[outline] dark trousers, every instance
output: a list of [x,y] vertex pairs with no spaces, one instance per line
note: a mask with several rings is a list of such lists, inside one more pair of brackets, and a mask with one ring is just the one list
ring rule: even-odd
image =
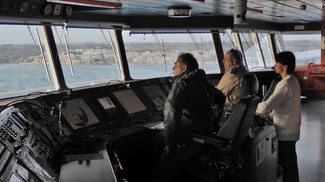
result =
[[179,148],[175,147],[170,149],[169,153],[166,152],[168,151],[164,151],[158,162],[155,167],[153,175],[153,182],[169,182],[173,181],[173,177],[182,169],[184,163],[190,159],[193,156],[200,153],[208,149],[204,146],[199,144],[191,144],[189,145],[184,146],[186,147]]
[[299,182],[299,177],[297,160],[296,149],[296,141],[283,141],[279,140],[278,143],[278,144],[279,164],[282,166],[283,170],[283,182]]

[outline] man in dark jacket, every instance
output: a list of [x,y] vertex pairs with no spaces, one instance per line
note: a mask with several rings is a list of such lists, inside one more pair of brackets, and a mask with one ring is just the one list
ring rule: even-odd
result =
[[205,134],[210,132],[213,120],[213,114],[211,106],[213,103],[213,95],[221,98],[220,100],[224,102],[225,98],[221,91],[215,89],[212,85],[207,82],[205,71],[198,69],[198,65],[197,61],[191,53],[183,53],[178,58],[173,68],[174,72],[174,82],[165,104],[164,117],[164,126],[165,149],[156,166],[153,177],[153,181],[167,182],[172,181],[173,176],[180,170],[185,161],[194,155],[202,152],[207,149],[202,145],[192,142],[190,138],[186,137],[186,133],[191,132],[201,133]]

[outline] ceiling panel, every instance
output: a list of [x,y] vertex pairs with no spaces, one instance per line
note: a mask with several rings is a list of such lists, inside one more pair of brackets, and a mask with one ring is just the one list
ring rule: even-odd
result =
[[[132,19],[132,21],[138,17],[141,17],[139,20],[144,20],[142,17],[148,17],[153,22],[156,16],[158,22],[158,19],[163,18],[168,19],[168,8],[171,6],[187,6],[192,8],[192,18],[198,17],[202,19],[202,21],[210,21],[210,19],[216,18],[233,16],[233,12],[235,0],[120,0],[122,4],[122,9],[107,9],[83,11],[77,12],[76,16],[81,14],[85,16],[95,14],[100,18],[107,17],[108,21],[112,17],[122,17],[127,21]],[[264,22],[265,23],[276,23],[281,24],[298,23],[302,21],[314,23],[320,23],[322,19],[322,4],[320,0],[248,0],[247,7],[257,10],[256,12],[248,11],[246,15],[247,19]],[[305,5],[307,9],[300,9]],[[173,23],[173,20],[169,21]]]

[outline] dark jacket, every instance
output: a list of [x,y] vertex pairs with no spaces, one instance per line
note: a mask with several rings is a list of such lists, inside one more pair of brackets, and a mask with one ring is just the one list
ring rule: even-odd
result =
[[[177,77],[174,82],[171,89],[165,104],[164,117],[165,115],[164,122],[165,127],[164,132],[166,145],[172,147],[178,144],[186,143],[184,140],[184,133],[189,132],[193,132],[206,133],[210,131],[212,124],[213,118],[213,114],[211,106],[214,102],[213,97],[217,93],[224,98],[219,99],[225,101],[223,93],[217,89],[213,86],[207,82],[206,75],[204,71],[200,69],[190,72],[185,72]],[[215,100],[218,100],[216,97]]]

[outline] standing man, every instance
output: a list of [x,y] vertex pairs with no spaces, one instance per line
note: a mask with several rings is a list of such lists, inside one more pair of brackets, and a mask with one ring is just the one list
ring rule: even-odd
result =
[[223,62],[224,66],[226,70],[225,74],[222,77],[216,88],[223,92],[223,93],[226,97],[226,99],[224,111],[227,112],[232,112],[235,106],[241,98],[249,94],[240,86],[241,77],[242,78],[245,74],[249,73],[248,72],[245,68],[242,62],[242,56],[239,50],[232,49],[228,51],[227,51],[224,57]]
[[262,102],[258,105],[256,113],[261,115],[266,118],[270,117],[274,119],[273,120],[276,129],[278,144],[279,164],[282,166],[284,174],[283,175],[283,182],[299,182],[299,177],[297,161],[296,148],[296,143],[299,139],[300,135],[301,115],[300,87],[299,83],[293,74],[295,67],[295,57],[293,53],[288,51],[280,53],[276,55],[274,68],[276,72],[281,75],[282,80],[277,84],[273,93],[266,101]]
[[173,177],[181,168],[184,163],[192,156],[206,150],[206,147],[200,144],[193,142],[190,138],[185,136],[189,132],[193,132],[207,134],[212,126],[213,114],[211,106],[212,102],[212,96],[224,98],[223,94],[207,82],[205,71],[198,69],[198,65],[197,61],[191,53],[182,53],[178,58],[173,68],[174,72],[174,81],[172,87],[165,104],[164,117],[164,131],[165,149],[154,170],[153,179],[154,182],[168,182],[172,181]]

